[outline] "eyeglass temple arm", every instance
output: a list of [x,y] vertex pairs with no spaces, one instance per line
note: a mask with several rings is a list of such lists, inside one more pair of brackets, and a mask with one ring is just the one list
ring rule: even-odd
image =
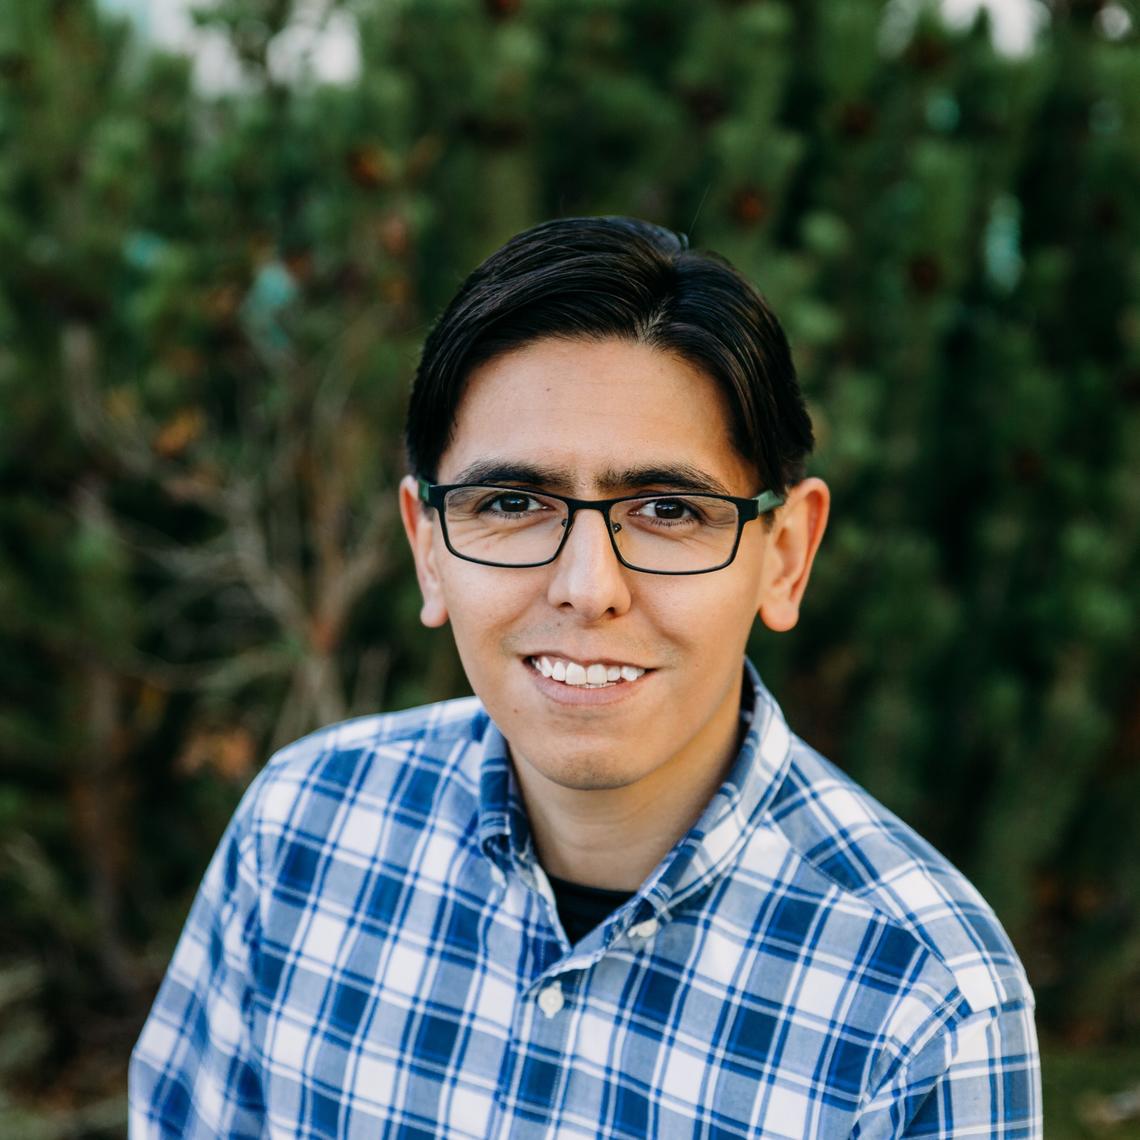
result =
[[756,507],[757,516],[761,515],[778,507],[784,504],[786,497],[772,490],[765,490],[759,495],[749,501],[755,503]]

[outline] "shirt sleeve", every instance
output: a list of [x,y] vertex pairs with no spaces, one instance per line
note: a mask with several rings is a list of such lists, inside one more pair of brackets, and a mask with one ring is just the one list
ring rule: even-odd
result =
[[258,880],[253,839],[247,825],[257,785],[253,786],[234,816],[209,866],[156,1000],[132,1055],[129,1074],[130,1136],[134,1140],[262,1137],[264,1128],[264,1109],[258,1065],[251,1048],[250,1028],[252,977],[258,937]]
[[861,1140],[896,1138],[908,1140],[964,1140],[968,1137],[998,1140],[1041,1140],[1043,1127],[1039,1056],[1031,1002],[1015,1001],[996,1009],[985,1010],[969,1016],[936,1039],[893,1076],[868,1105],[852,1137]]

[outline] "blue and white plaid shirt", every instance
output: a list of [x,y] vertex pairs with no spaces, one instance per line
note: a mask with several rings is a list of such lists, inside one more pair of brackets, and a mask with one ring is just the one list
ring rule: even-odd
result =
[[474,698],[352,721],[314,734],[277,754],[252,786],[219,846],[131,1063],[131,1136],[316,1138],[542,1137],[1040,1137],[1041,1105],[1031,991],[1014,952],[990,909],[958,872],[853,782],[789,733],[780,711],[749,666],[755,699],[752,723],[732,772],[701,818],[627,903],[575,946],[568,944],[533,846],[503,737]]

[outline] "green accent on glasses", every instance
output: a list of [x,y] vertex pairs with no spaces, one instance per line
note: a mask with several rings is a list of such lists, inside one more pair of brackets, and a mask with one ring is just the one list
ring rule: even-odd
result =
[[744,525],[783,504],[785,498],[769,490],[751,498],[700,492],[654,493],[595,500],[579,499],[519,486],[483,483],[442,485],[417,479],[419,499],[438,511],[445,543],[452,555],[473,563],[511,568],[537,567],[553,562],[562,551],[578,510],[595,510],[602,513],[614,552],[622,566],[644,573],[679,575],[707,573],[727,567],[736,556]]

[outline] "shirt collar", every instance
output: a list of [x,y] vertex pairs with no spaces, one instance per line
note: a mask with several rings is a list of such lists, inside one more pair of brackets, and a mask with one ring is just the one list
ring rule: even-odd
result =
[[[693,827],[678,842],[647,879],[638,893],[650,901],[655,912],[664,912],[720,876],[732,864],[745,841],[777,793],[787,767],[791,737],[778,705],[765,687],[752,663],[745,659],[742,708],[750,721],[739,751],[727,777]],[[507,742],[496,725],[490,720],[480,743],[479,839],[485,853],[501,867],[506,862],[530,863],[534,858],[533,845],[525,811],[509,757]]]
[[479,743],[479,823],[478,830],[481,847],[492,860],[500,865],[513,858],[526,860],[532,853],[532,843],[524,806],[510,759],[507,741],[496,724],[488,718],[484,733]]

